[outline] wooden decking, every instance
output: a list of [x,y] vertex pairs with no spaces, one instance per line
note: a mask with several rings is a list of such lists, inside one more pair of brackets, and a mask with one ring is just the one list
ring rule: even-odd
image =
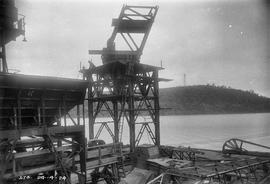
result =
[[[153,184],[157,183],[166,178],[173,178],[181,183],[202,183],[206,182],[211,183],[227,183],[229,184],[240,181],[242,183],[249,183],[254,184],[259,182],[263,182],[269,175],[270,161],[270,157],[258,155],[257,156],[233,154],[225,154],[220,151],[211,150],[197,149],[186,148],[180,147],[182,148],[170,148],[169,147],[170,151],[166,150],[169,154],[167,158],[149,159],[147,161],[150,170],[154,170],[161,175],[154,180],[149,183]],[[183,156],[183,155],[191,157],[185,157],[185,160],[183,160],[178,156]],[[191,159],[188,161],[187,159]]]

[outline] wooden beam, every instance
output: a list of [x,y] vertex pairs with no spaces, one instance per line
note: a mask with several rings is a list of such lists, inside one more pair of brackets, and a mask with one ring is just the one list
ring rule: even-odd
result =
[[157,6],[130,6],[128,5],[125,7],[130,8],[135,8],[148,9],[153,8],[157,9],[159,7]]
[[[20,159],[28,157],[40,156],[46,154],[52,153],[53,154],[49,149],[45,149],[41,150],[36,150],[28,152],[24,152],[16,153],[13,154],[15,159]],[[72,147],[71,145],[69,146],[64,146],[58,147],[57,146],[56,151],[61,152],[66,151],[73,148]]]
[[121,50],[123,51],[108,50],[89,50],[89,54],[94,55],[104,55],[108,54],[119,55],[138,55],[141,53],[138,51],[129,51]]
[[89,169],[98,167],[102,166],[107,165],[118,162],[118,157],[116,156],[112,156],[114,157],[110,157],[101,159],[101,163],[100,165],[99,160],[97,160],[91,161],[86,163],[86,167]]
[[[92,169],[99,167],[100,167],[108,165],[115,163],[119,162],[118,161],[118,157],[116,156],[112,156],[114,157],[109,157],[101,159],[101,164],[100,164],[98,159],[90,161],[87,161],[86,165],[87,169],[87,170]],[[78,173],[79,171],[79,166],[77,163],[76,165],[78,169]]]
[[[70,126],[64,127],[60,126],[45,128],[36,128],[38,127],[23,129],[21,131],[21,136],[30,136],[34,135],[36,136],[43,135],[47,135],[48,133],[52,135],[66,133],[64,134],[73,133],[77,133],[84,132],[84,126],[82,125],[78,125],[74,126]],[[18,136],[18,131],[16,130],[2,130],[4,131],[0,131],[0,139],[8,138],[10,139],[19,137]]]
[[[104,156],[112,155],[113,154],[112,152],[112,148],[102,148],[104,149],[100,149],[100,153],[99,151],[98,149],[93,150],[89,151],[87,151],[87,157],[86,159],[90,160],[88,159],[98,158],[99,156],[99,154],[101,154],[102,158]],[[75,157],[75,161],[79,161],[79,157]]]

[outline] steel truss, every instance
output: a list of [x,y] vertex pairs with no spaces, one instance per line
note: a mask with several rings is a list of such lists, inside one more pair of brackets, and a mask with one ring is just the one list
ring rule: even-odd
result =
[[[99,137],[100,134],[104,127],[110,134],[114,142],[118,142],[122,140],[123,129],[123,125],[125,121],[129,124],[130,147],[132,152],[135,150],[135,146],[139,144],[144,133],[146,131],[155,145],[160,145],[159,114],[159,87],[158,82],[163,79],[158,79],[158,70],[163,68],[140,64],[140,58],[147,39],[158,10],[158,6],[132,6],[124,5],[118,18],[112,20],[113,31],[107,42],[107,47],[102,50],[89,50],[89,54],[97,54],[101,55],[103,66],[95,67],[91,62],[88,70],[83,69],[84,79],[89,81],[88,91],[89,129],[90,138]],[[95,137],[94,134],[94,124],[97,116],[104,111],[106,111],[108,116],[110,116],[114,125],[114,131],[112,131],[106,122],[103,122]],[[149,116],[151,121],[142,121],[141,116]],[[118,44],[124,41],[123,49],[117,48]],[[140,126],[137,136],[135,131],[137,125]],[[118,36],[123,39],[117,39]]]
[[[103,65],[94,69],[84,70],[85,78],[86,80],[90,81],[88,89],[88,95],[89,125],[90,138],[98,138],[104,128],[109,132],[114,142],[122,141],[123,127],[124,122],[127,122],[129,126],[130,144],[133,151],[136,145],[140,145],[139,144],[144,132],[147,132],[152,140],[153,144],[158,145],[160,144],[159,117],[159,97],[158,82],[164,79],[158,78],[158,70],[161,68],[140,64],[114,62],[108,65]],[[107,115],[112,119],[107,122],[97,122],[96,119],[99,115]],[[94,124],[100,124],[99,129],[94,136]],[[114,124],[114,131],[108,126],[109,122]],[[140,126],[137,135],[135,134],[136,126]],[[146,116],[150,117],[150,120],[142,120]],[[113,72],[107,71],[110,68],[114,68]],[[102,73],[107,70],[106,74]],[[147,67],[146,69],[142,67]]]
[[196,155],[199,154],[203,154],[200,151],[189,148],[175,148],[172,150],[172,154],[173,155],[169,156],[175,159],[185,160],[194,161],[196,160]]
[[[110,37],[107,42],[107,47],[102,50],[90,50],[88,54],[102,54],[102,59],[104,64],[117,61],[130,62],[139,62],[145,45],[155,18],[158,10],[158,6],[133,6],[123,5],[122,9],[118,18],[112,20],[112,25],[114,28],[112,33]],[[115,42],[117,40],[118,44],[123,46],[122,50],[117,50],[117,46]],[[116,39],[119,35],[120,39]]]

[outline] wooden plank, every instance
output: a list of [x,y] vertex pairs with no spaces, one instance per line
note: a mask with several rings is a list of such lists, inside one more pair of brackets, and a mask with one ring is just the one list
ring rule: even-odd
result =
[[265,152],[249,151],[245,151],[229,150],[224,150],[223,153],[225,154],[229,154],[244,155],[252,156],[265,157],[270,157],[270,153],[269,152]]
[[[44,141],[44,139],[42,138],[30,138],[32,139],[18,140],[16,144],[16,148],[25,148],[23,149],[28,148],[37,147],[41,145]],[[0,144],[0,150],[6,149],[6,147],[5,146],[1,146]]]
[[[52,91],[65,92],[81,92],[81,89],[71,89],[65,88],[65,89],[49,88],[33,87],[20,87],[21,90],[26,90],[24,89],[31,90],[37,90],[44,91],[44,90],[48,91]],[[7,86],[1,85],[0,88],[9,89],[16,89],[19,87],[17,86],[11,86],[5,85]]]
[[119,55],[138,55],[138,51],[132,51],[124,50],[120,51],[110,50],[89,50],[89,54],[94,55],[101,55],[105,54],[104,55],[108,54]]
[[44,138],[40,137],[36,137],[38,138],[33,138],[18,140],[16,144],[16,147],[23,147],[31,145],[31,146],[36,145],[38,145],[44,142]]
[[[89,170],[99,167],[101,167],[115,163],[119,162],[118,161],[118,157],[116,156],[112,156],[114,157],[109,157],[101,159],[101,163],[100,164],[98,159],[96,160],[88,161],[86,162],[86,166],[87,170]],[[78,164],[76,164],[77,172],[80,172],[80,165]]]
[[[42,155],[51,153],[52,152],[48,149],[43,149],[45,150],[36,150],[28,152],[14,153],[14,158],[16,159],[20,159],[28,157],[40,156]],[[73,148],[72,147],[71,145],[69,146],[64,146],[58,147],[57,146],[56,151],[60,152],[61,151],[66,151]]]
[[[99,156],[99,151],[98,149],[96,150],[92,150],[87,152],[87,158],[85,159],[91,159],[100,157]],[[101,149],[101,157],[106,156],[113,154],[112,149],[110,148],[103,148],[105,149]],[[75,161],[76,160],[77,161],[80,159],[76,157]]]
[[142,9],[143,8],[148,9],[155,8],[153,9],[158,9],[158,6],[139,6],[133,5],[135,6],[131,5],[133,6],[127,5],[124,7],[129,8],[138,8]]
[[108,147],[114,148],[112,147],[119,148],[119,146],[123,143],[108,143],[110,144],[106,144],[94,146],[88,147],[88,150],[98,149],[99,147],[103,148]]
[[99,167],[110,164],[118,162],[118,157],[116,156],[112,156],[114,157],[102,158],[101,160],[101,164],[100,164],[98,159],[96,160],[90,161],[86,163],[87,170],[88,169]]
[[30,157],[28,157],[18,160],[19,161],[15,162],[23,168],[30,167],[36,167],[44,165],[49,164],[55,163],[55,155],[51,154],[53,153],[48,153],[48,154],[40,156]]
[[[30,136],[35,135],[37,136],[41,135],[45,135],[48,133],[52,135],[56,134],[65,133],[72,133],[83,132],[84,130],[84,126],[82,125],[78,125],[74,126],[66,126],[68,127],[58,126],[46,128],[36,128],[38,127],[23,129],[21,131],[21,136]],[[2,130],[4,131],[0,131],[0,139],[8,138],[10,139],[19,137],[18,136],[18,131],[16,130]]]
[[[56,106],[51,106],[49,107],[48,105],[47,107],[43,107],[42,109],[49,110],[60,109]],[[38,108],[33,106],[32,106],[30,107],[23,107],[20,109],[25,110],[35,110]],[[10,106],[0,107],[0,109],[8,109],[6,110],[10,109],[14,109],[14,108],[11,103]],[[29,117],[36,116],[34,115],[30,116],[27,117]],[[53,116],[54,115],[55,117],[55,114],[50,115]],[[26,117],[28,116],[23,116]],[[15,109],[17,109],[16,107]],[[8,115],[7,117],[9,117]]]
[[231,160],[231,158],[225,156],[223,153],[215,151],[209,150],[198,149],[197,151],[202,152],[196,156],[198,157],[196,158],[201,159],[213,160],[220,161],[227,160]]
[[[97,149],[95,150],[87,151],[87,158],[85,159],[91,159],[99,157],[99,150]],[[112,154],[112,149],[108,148],[103,148],[105,149],[101,149],[101,156],[104,156]],[[80,160],[78,155],[77,157],[76,155],[75,161],[79,161]]]
[[[40,98],[34,97],[30,98],[26,97],[22,97],[21,100],[24,101],[40,101]],[[47,97],[47,99],[45,96],[44,101],[61,101],[61,99],[59,98],[51,98]],[[14,97],[0,97],[0,100],[16,100],[16,98]],[[75,102],[78,100],[76,99],[67,99],[67,101],[71,102]]]

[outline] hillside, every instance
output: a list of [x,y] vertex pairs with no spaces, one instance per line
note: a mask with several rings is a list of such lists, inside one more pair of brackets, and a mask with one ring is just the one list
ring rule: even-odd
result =
[[[161,115],[169,115],[192,114],[214,114],[237,113],[255,113],[270,112],[270,98],[263,97],[258,95],[251,91],[246,91],[229,88],[210,85],[199,85],[195,86],[176,87],[168,88],[160,88],[160,99]],[[75,108],[71,110],[70,114],[74,117],[76,116],[76,110]],[[99,115],[108,116],[110,114],[103,112]],[[88,108],[87,106],[87,102],[85,102],[85,111],[86,113]]]
[[160,89],[160,106],[163,108],[172,108],[170,109],[161,110],[161,114],[165,115],[180,114],[207,114],[230,113],[249,113],[270,112],[270,98],[263,97],[258,95],[251,91],[246,91],[223,87],[219,87],[211,85],[200,85],[196,86],[176,87],[166,88]]

